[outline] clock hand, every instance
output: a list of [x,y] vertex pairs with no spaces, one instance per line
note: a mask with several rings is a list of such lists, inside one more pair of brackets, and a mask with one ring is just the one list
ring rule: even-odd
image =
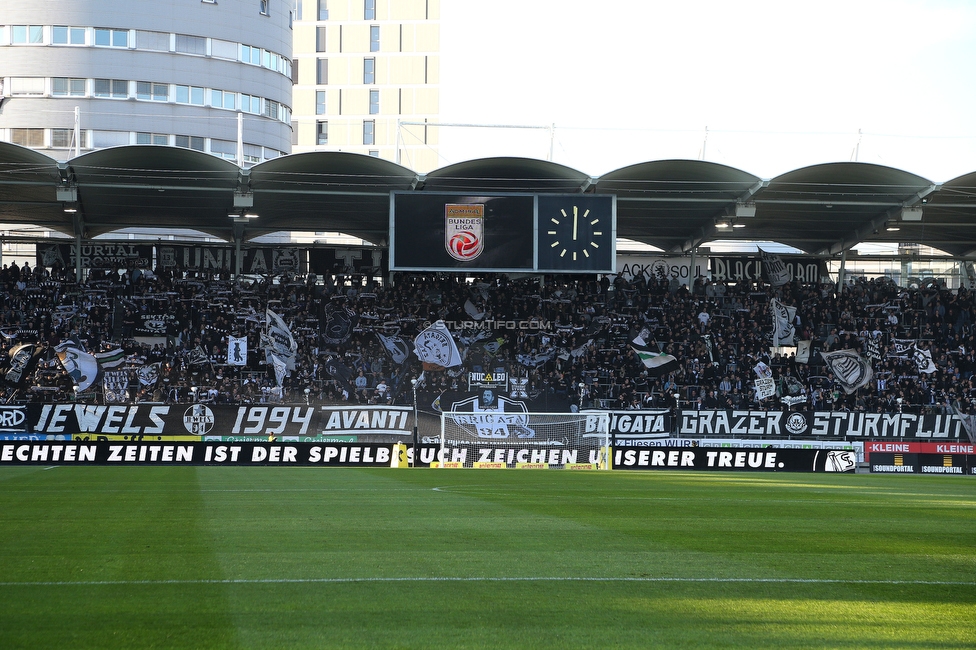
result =
[[578,214],[578,207],[574,206],[573,210],[574,214],[573,238],[575,242],[577,239]]

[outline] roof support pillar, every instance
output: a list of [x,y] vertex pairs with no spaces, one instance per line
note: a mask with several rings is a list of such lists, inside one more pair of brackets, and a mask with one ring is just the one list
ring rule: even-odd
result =
[[843,249],[841,256],[841,261],[840,268],[838,274],[837,290],[838,294],[844,293],[843,292],[845,284],[846,263],[847,253],[847,249]]

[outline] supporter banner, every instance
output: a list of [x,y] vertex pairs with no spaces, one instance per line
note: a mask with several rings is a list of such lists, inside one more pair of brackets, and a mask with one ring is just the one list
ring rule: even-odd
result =
[[27,415],[25,407],[19,406],[5,406],[0,406],[0,431],[5,432],[21,432],[26,431]]
[[102,405],[65,403],[67,404],[32,404],[27,406],[28,416],[27,431],[31,433],[117,435],[129,436],[220,435],[306,435],[313,431],[314,408],[309,406],[244,405],[240,406],[195,404],[187,405]]
[[534,197],[530,195],[509,195],[485,196],[420,193],[393,193],[391,201],[391,270],[402,271],[416,270],[421,271],[451,270],[464,271],[531,271],[534,267]]
[[869,456],[874,453],[953,454],[976,454],[976,444],[945,443],[868,441],[864,443],[864,451]]
[[[420,445],[416,461],[416,467],[429,467],[433,462],[444,463],[474,463],[491,464],[501,468],[515,468],[520,465],[527,464],[538,466],[562,466],[578,464],[597,464],[600,460],[600,448],[576,449],[523,445],[489,446],[472,443],[467,445],[447,446],[442,450],[439,445]],[[413,448],[409,448],[407,453],[410,463],[414,462]]]
[[645,282],[651,278],[669,280],[676,277],[683,284],[691,286],[696,278],[703,277],[708,277],[708,258],[703,256],[696,257],[694,273],[692,275],[691,256],[663,257],[629,254],[618,254],[616,260],[616,266],[619,275],[629,280],[641,280]]
[[241,249],[242,259],[241,273],[246,274],[276,274],[288,272],[303,274],[307,272],[306,251],[295,247],[270,247],[250,248]]
[[850,450],[769,449],[726,448],[677,448],[668,447],[659,449],[614,449],[612,469],[675,469],[720,471],[854,472],[857,464],[856,451]]
[[776,449],[798,449],[841,450],[854,451],[859,462],[865,461],[865,447],[867,443],[858,441],[854,442],[813,440],[793,440],[771,439],[747,440],[735,438],[670,438],[648,439],[626,439],[618,438],[614,444],[614,448],[629,448],[666,447],[679,448],[702,447],[731,447],[749,449],[771,448]]
[[[709,258],[711,279],[717,281],[758,281],[763,280],[763,267],[761,258],[727,257],[717,257],[713,256]],[[820,283],[822,278],[826,279],[828,275],[825,261],[815,257],[780,255],[780,259],[789,275],[790,281],[796,280],[802,283]]]
[[385,276],[389,269],[389,252],[387,248],[367,247],[339,247],[335,248],[313,248],[308,251],[309,272],[324,276],[347,274],[378,275]]
[[318,423],[314,430],[320,436],[334,436],[340,434],[395,436],[412,436],[413,430],[412,408],[395,406],[344,407],[323,406],[318,414]]
[[75,464],[98,465],[232,465],[351,466],[390,467],[393,459],[393,444],[325,445],[302,443],[284,444],[247,442],[229,445],[199,443],[179,444],[117,443],[104,441],[53,443],[30,441],[19,443],[0,443],[0,465]]
[[151,268],[153,259],[153,245],[102,242],[100,243],[82,243],[79,250],[78,243],[64,244],[37,244],[36,249],[36,266],[41,267],[52,267],[59,266],[70,269],[75,268],[80,260],[80,266],[85,269],[126,268]]
[[234,260],[235,248],[226,246],[191,245],[161,245],[157,247],[158,265],[167,270],[226,271],[233,272],[235,268]]
[[729,410],[713,411],[682,410],[677,433],[684,436],[768,436],[886,438],[968,440],[958,417],[954,415],[924,415],[901,413],[826,412],[794,412],[736,411]]
[[135,316],[134,333],[135,336],[148,336],[152,337],[171,336],[175,336],[179,325],[179,322],[175,314],[161,312],[157,313],[140,313]]
[[670,436],[673,429],[674,418],[668,409],[655,409],[651,410],[598,411],[608,413],[610,417],[610,435],[619,441],[624,440],[641,440],[651,438],[660,438]]

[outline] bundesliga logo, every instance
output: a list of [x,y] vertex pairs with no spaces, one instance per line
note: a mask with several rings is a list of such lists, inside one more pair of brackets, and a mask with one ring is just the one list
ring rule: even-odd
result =
[[450,256],[456,260],[464,262],[476,259],[484,251],[484,204],[447,204],[445,208],[445,247]]

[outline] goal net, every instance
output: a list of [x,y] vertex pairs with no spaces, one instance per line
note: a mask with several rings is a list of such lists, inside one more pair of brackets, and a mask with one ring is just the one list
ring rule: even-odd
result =
[[596,412],[563,413],[493,412],[485,411],[473,412],[446,411],[441,413],[441,438],[438,467],[547,469],[548,468],[593,469],[609,469],[609,414]]

